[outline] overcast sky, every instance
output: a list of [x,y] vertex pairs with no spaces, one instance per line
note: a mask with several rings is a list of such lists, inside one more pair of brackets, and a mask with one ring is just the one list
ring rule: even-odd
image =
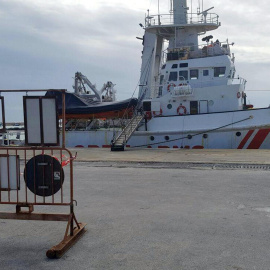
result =
[[[136,36],[143,37],[143,29],[139,28],[139,23],[144,23],[145,12],[149,7],[153,14],[157,13],[157,0],[103,0],[0,0],[0,89],[28,89],[63,88],[72,91],[73,78],[76,71],[80,71],[89,78],[91,82],[97,84],[98,90],[108,79],[116,84],[118,100],[129,98],[135,89],[139,79],[142,46],[141,41],[136,39]],[[236,42],[233,48],[236,58],[237,73],[248,80],[247,90],[270,90],[270,38],[269,34],[270,14],[269,0],[254,1],[250,0],[217,0],[213,1],[204,0],[204,8],[215,7],[212,11],[219,15],[222,27],[210,34],[224,42],[228,37],[230,42]],[[268,106],[270,102],[270,92],[248,92],[248,100],[258,107]],[[12,97],[11,101],[6,100],[8,121],[15,121],[20,113],[21,99]],[[168,13],[169,7],[169,0],[160,0],[160,7],[161,13]],[[196,12],[197,0],[193,0],[193,12]]]

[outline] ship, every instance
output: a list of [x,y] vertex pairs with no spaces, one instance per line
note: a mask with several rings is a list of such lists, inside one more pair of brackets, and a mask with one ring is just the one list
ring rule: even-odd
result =
[[[151,15],[149,9],[145,15],[144,34],[142,41],[143,47],[139,91],[136,102],[132,99],[127,101],[121,110],[121,115],[106,118],[106,114],[100,112],[103,117],[103,121],[110,121],[108,125],[88,129],[84,128],[67,129],[66,138],[67,145],[71,147],[104,147],[109,148],[113,151],[121,151],[128,147],[166,148],[187,149],[270,149],[270,108],[253,108],[252,104],[247,104],[246,85],[247,81],[243,77],[236,76],[235,55],[231,52],[235,43],[214,38],[212,32],[221,27],[219,16],[211,11],[214,7],[203,10],[198,9],[196,13],[189,12],[186,0],[170,0],[171,6],[168,14]],[[71,108],[67,104],[67,116],[72,108],[72,115],[68,117],[71,122],[80,114],[80,106]],[[110,113],[117,110],[117,106],[109,109]],[[88,122],[91,117],[85,113]],[[112,121],[119,123],[113,126]],[[94,121],[100,121],[97,116]]]

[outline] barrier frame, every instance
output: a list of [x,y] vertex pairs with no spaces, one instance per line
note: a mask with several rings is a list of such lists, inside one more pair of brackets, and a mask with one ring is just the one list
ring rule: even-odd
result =
[[[78,239],[86,230],[85,228],[86,224],[78,222],[75,216],[74,209],[74,190],[73,167],[73,162],[76,157],[73,157],[71,152],[65,147],[65,97],[66,89],[38,89],[36,90],[0,90],[0,100],[4,105],[4,99],[1,95],[4,93],[26,93],[26,97],[30,93],[41,93],[54,91],[55,92],[62,92],[62,141],[60,146],[44,146],[46,145],[35,146],[27,145],[22,147],[18,146],[11,147],[9,146],[0,146],[0,157],[7,157],[7,175],[8,189],[1,189],[1,180],[0,183],[0,205],[12,205],[16,207],[16,212],[0,212],[0,219],[30,220],[43,221],[64,221],[68,223],[65,231],[63,240],[60,243],[48,250],[46,254],[48,258],[60,258]],[[55,194],[47,196],[43,195],[43,202],[37,199],[36,190],[36,166],[52,166],[51,170],[52,172],[51,180],[52,192],[55,184],[54,167],[54,159],[52,158],[58,152],[59,157],[57,162],[61,165],[60,174],[61,187]],[[10,188],[10,170],[9,157],[12,153],[19,157],[19,153],[23,153],[23,157],[20,161],[21,165],[16,160],[16,169],[18,170],[20,166],[25,165],[24,174],[25,182],[25,186],[23,190],[19,189],[17,185],[16,195],[11,194],[12,190]],[[34,182],[34,195],[30,193],[32,197],[32,201],[28,198],[27,173],[26,165],[32,155],[32,157],[34,164],[33,168]],[[69,207],[69,213],[44,213],[42,212],[34,213],[34,206],[50,206],[48,207],[60,206]],[[69,182],[67,194],[67,199],[65,199],[63,192],[64,179],[63,170],[63,163],[69,163]],[[43,164],[41,163],[36,163],[37,153],[41,153],[40,156],[45,157],[51,156],[52,161]],[[54,195],[61,191],[60,198],[60,202],[56,202]],[[63,153],[67,153],[68,159],[63,161]],[[3,119],[5,119],[4,107],[2,106]],[[3,199],[2,192],[7,192],[3,195],[7,198]],[[20,180],[17,179],[17,184],[21,185]],[[58,114],[56,110],[57,120],[59,120]],[[43,182],[44,180],[44,173],[45,169],[43,169]],[[23,103],[25,103],[25,97],[23,97]],[[24,116],[26,114],[24,106]],[[19,195],[24,192],[24,196]]]

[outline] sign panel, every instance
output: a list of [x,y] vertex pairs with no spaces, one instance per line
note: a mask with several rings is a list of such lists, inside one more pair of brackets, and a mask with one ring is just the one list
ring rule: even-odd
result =
[[4,97],[0,97],[0,132],[5,132],[5,117],[4,102]]
[[13,155],[0,155],[0,190],[4,191],[5,189],[6,191],[13,190],[19,190],[20,188],[20,179],[19,160],[19,156]]
[[30,144],[41,144],[42,140],[41,135],[41,122],[40,107],[40,103],[39,98],[28,98],[25,100],[26,106],[26,112],[27,132],[27,143]]
[[24,113],[25,135],[25,139],[26,145],[41,146],[43,145],[48,146],[59,146],[59,123],[58,119],[56,97],[43,97],[25,96],[24,99]]
[[53,144],[57,144],[58,142],[58,125],[56,107],[56,99],[54,98],[43,98],[42,101],[42,110],[43,130],[44,145]]

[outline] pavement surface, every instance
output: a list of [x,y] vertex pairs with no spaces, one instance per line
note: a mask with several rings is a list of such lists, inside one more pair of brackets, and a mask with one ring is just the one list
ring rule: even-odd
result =
[[[77,161],[74,165],[75,187],[75,198],[78,202],[75,212],[78,220],[87,223],[87,232],[60,260],[50,260],[44,255],[48,249],[62,240],[66,224],[57,222],[45,222],[6,220],[0,220],[0,269],[46,269],[141,270],[190,270],[270,270],[270,186],[268,162],[270,151],[241,151],[234,155],[234,151],[204,150],[130,150],[120,153],[113,153],[106,149],[79,149]],[[8,211],[11,207],[0,205],[1,211]],[[185,162],[180,160],[185,157]]]

